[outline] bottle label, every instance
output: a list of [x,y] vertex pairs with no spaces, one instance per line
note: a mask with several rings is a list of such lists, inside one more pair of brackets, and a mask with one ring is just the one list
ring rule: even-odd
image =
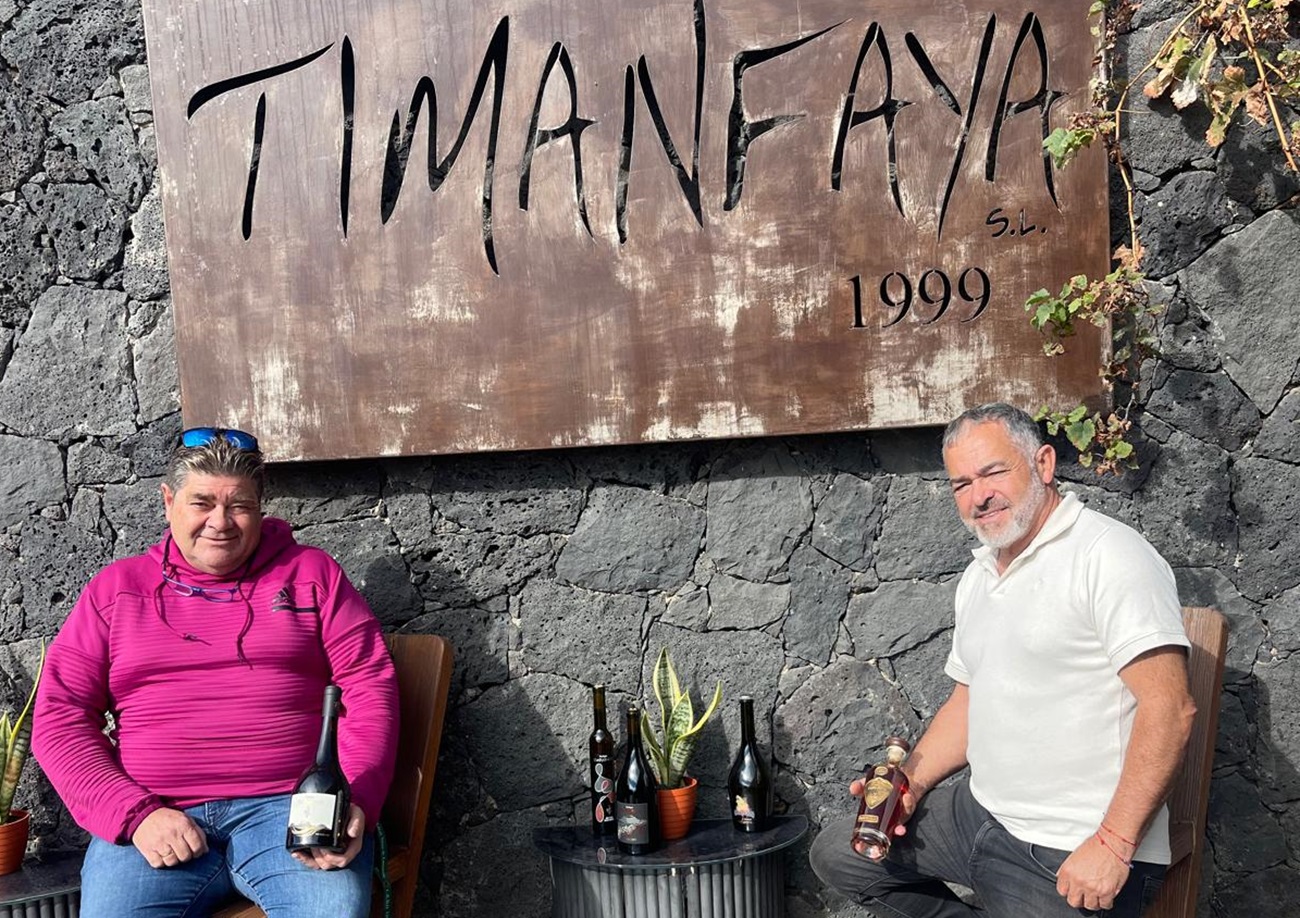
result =
[[886,777],[874,777],[867,783],[864,793],[867,808],[875,808],[884,802],[894,790],[893,785]]
[[336,795],[315,793],[298,793],[291,796],[289,820],[289,829],[296,836],[306,836],[333,832],[337,801]]
[[651,828],[649,821],[649,804],[626,803],[620,802],[616,805],[617,819],[617,836],[619,841],[625,844],[636,845],[645,845],[650,843]]
[[733,815],[737,822],[746,827],[752,827],[757,819],[757,813],[750,795],[746,794],[736,794],[733,799]]
[[612,758],[607,756],[600,756],[592,760],[593,819],[598,824],[610,823],[614,821],[614,796],[615,784],[610,775],[612,771]]

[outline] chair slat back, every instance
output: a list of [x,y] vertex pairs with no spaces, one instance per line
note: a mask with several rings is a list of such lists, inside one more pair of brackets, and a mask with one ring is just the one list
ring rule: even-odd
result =
[[1158,898],[1143,918],[1194,918],[1202,857],[1205,847],[1205,827],[1228,633],[1226,621],[1217,610],[1206,608],[1184,608],[1183,615],[1185,630],[1192,645],[1188,661],[1190,690],[1197,709],[1186,753],[1168,802],[1170,813],[1170,832],[1173,860]]
[[396,773],[383,810],[383,819],[390,843],[405,845],[413,849],[422,847],[445,717],[452,670],[452,650],[449,642],[441,636],[422,634],[394,634],[385,638],[393,657],[398,679],[401,717]]

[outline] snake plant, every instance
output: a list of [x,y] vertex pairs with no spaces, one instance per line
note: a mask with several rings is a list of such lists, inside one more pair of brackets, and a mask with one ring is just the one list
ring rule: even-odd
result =
[[17,719],[12,721],[8,712],[0,716],[0,824],[9,822],[13,798],[30,750],[32,727],[31,713],[45,660],[45,647],[43,641],[36,675],[24,706]]
[[682,787],[686,767],[693,753],[702,728],[720,704],[722,696],[722,682],[718,681],[712,700],[701,717],[696,721],[688,689],[683,689],[668,654],[667,648],[662,648],[654,667],[652,679],[660,715],[659,731],[655,730],[648,711],[643,710],[641,724],[642,738],[651,756],[651,766],[660,787],[666,789]]

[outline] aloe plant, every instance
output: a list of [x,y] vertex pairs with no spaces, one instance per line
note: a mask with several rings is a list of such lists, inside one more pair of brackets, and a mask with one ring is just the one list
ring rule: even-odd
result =
[[643,739],[650,752],[651,767],[661,788],[682,787],[685,770],[697,744],[701,730],[720,704],[722,696],[722,682],[718,681],[712,700],[701,717],[697,721],[688,689],[683,690],[666,648],[662,648],[657,659],[652,676],[654,692],[659,705],[660,721],[658,733],[654,728],[648,710],[642,711],[641,730]]
[[9,822],[13,798],[30,750],[32,730],[31,712],[45,662],[45,647],[42,641],[41,653],[34,681],[23,708],[16,720],[11,720],[9,712],[0,715],[0,824]]

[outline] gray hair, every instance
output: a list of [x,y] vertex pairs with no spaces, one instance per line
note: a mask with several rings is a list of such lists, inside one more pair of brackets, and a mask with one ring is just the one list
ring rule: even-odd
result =
[[945,451],[955,443],[963,433],[966,426],[988,422],[996,422],[1001,424],[1012,441],[1031,463],[1044,441],[1040,425],[1026,412],[1009,404],[1000,402],[981,405],[967,410],[949,423],[944,432],[942,446]]
[[164,479],[169,489],[174,493],[183,487],[189,475],[194,473],[247,479],[254,484],[259,500],[263,497],[265,486],[265,476],[263,454],[259,451],[244,450],[227,441],[224,436],[217,436],[205,445],[197,447],[186,447],[178,445],[171,454]]

